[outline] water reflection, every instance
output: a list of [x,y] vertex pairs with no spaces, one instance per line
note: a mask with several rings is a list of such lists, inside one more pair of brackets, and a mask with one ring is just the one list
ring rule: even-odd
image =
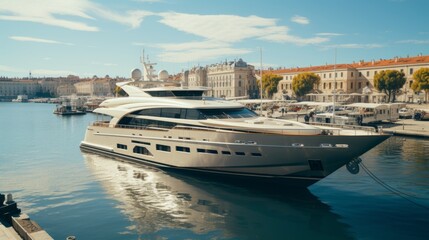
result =
[[150,238],[169,237],[174,233],[173,238],[209,238],[276,239],[280,238],[297,239],[347,239],[352,238],[348,231],[348,226],[340,222],[339,216],[331,212],[329,207],[308,191],[298,192],[289,192],[281,189],[263,190],[254,188],[228,185],[203,179],[182,175],[167,173],[160,170],[118,161],[105,157],[83,153],[87,166],[109,195],[118,201],[118,207],[121,211],[132,223],[122,234],[135,234],[144,239]]

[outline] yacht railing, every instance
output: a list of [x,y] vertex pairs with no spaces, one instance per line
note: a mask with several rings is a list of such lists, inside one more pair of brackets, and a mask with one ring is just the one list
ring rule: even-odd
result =
[[[189,126],[179,125],[168,127],[150,126],[132,125],[118,124],[114,127],[119,128],[130,129],[145,130],[149,130],[168,131],[173,128],[178,130],[195,131],[220,132],[252,133],[263,134],[290,135],[298,136],[303,135],[362,135],[362,133],[366,133],[368,135],[377,135],[382,134],[382,127],[377,128],[353,125],[339,125],[335,124],[313,123],[309,123],[312,125],[322,126],[326,126],[328,128],[320,128],[320,132],[312,134],[309,134],[309,132],[314,132],[314,129],[300,129],[278,130],[269,131],[263,132],[241,129],[224,128],[214,127],[210,128],[194,126]],[[109,123],[104,121],[97,122],[93,122],[91,126],[109,127]],[[343,130],[350,130],[346,134]],[[351,134],[351,131],[354,132],[354,134]]]

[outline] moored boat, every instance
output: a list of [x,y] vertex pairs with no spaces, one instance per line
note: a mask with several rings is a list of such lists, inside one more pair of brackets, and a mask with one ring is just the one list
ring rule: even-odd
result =
[[171,87],[142,89],[126,84],[119,84],[129,97],[110,99],[103,102],[94,112],[109,116],[110,120],[93,122],[87,129],[85,137],[81,144],[81,149],[108,155],[171,170],[189,171],[204,174],[213,174],[270,180],[296,186],[309,186],[354,160],[390,136],[379,132],[308,125],[294,121],[262,117],[238,103],[203,96],[205,88],[189,88]]

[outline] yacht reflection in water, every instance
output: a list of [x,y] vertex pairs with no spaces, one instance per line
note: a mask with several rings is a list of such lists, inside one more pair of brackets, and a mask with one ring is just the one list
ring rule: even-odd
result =
[[138,235],[143,238],[173,237],[177,239],[213,238],[266,239],[305,239],[309,238],[324,239],[348,239],[353,238],[348,231],[349,227],[339,221],[339,216],[331,212],[329,206],[323,203],[307,190],[296,192],[284,191],[280,189],[270,190],[251,187],[251,183],[244,187],[212,181],[174,173],[166,173],[161,170],[119,161],[106,157],[87,153],[83,153],[87,166],[106,191],[110,195],[119,202],[118,207],[127,218],[133,223],[124,234]]

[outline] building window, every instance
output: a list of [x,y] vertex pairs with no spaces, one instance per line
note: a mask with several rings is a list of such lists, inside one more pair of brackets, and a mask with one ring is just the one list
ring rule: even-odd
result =
[[351,77],[355,76],[354,75],[353,71],[352,73],[351,71]]
[[340,76],[343,77],[343,72],[342,73],[341,71]]
[[409,70],[409,74],[413,74],[413,68],[410,68]]
[[171,151],[171,147],[170,146],[157,144],[156,146],[156,150],[169,152]]
[[326,74],[325,75],[324,73],[323,78],[326,78]]
[[326,89],[326,83],[323,83],[323,89]]
[[177,146],[176,147],[176,151],[183,152],[190,152],[190,148],[189,147]]
[[360,71],[358,75],[360,77],[362,77],[362,73]]
[[377,71],[374,71],[374,75],[378,74],[377,73]]
[[353,89],[353,83],[351,83],[350,88]]
[[410,81],[409,84],[410,89],[411,88],[413,81]]
[[329,73],[329,78],[331,78],[331,73]]
[[329,83],[329,89],[331,89],[332,85],[331,87],[331,83]]
[[120,149],[128,150],[127,149],[127,145],[121,144],[117,144],[117,148]]
[[369,71],[367,71],[366,74],[367,77],[369,77]]
[[343,89],[343,82],[341,82],[340,85],[340,89]]
[[362,86],[361,87],[361,82],[359,82],[358,84],[358,88],[359,90]]

